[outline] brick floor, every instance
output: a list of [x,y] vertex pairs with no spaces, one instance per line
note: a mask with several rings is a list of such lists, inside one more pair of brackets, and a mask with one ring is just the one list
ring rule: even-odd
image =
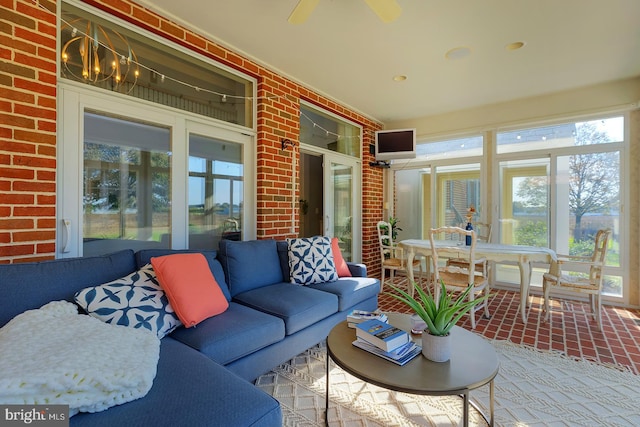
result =
[[[476,327],[475,331],[491,339],[509,340],[515,343],[531,346],[541,350],[557,350],[569,356],[582,358],[600,363],[621,365],[627,367],[636,374],[640,374],[640,310],[608,306],[603,306],[603,331],[598,330],[595,320],[591,317],[588,304],[575,301],[562,302],[565,312],[552,310],[550,322],[543,322],[542,299],[534,296],[528,309],[528,319],[526,324],[522,323],[520,312],[520,296],[518,292],[494,289],[489,308],[491,315],[490,319],[484,319],[481,312],[476,313]],[[379,310],[390,312],[410,312],[407,306],[382,292],[379,298]],[[465,316],[459,325],[467,329],[471,329],[469,316]],[[558,307],[559,300],[553,303]]]

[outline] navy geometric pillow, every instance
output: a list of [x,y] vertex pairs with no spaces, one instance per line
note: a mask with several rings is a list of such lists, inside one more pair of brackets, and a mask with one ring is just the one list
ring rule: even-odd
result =
[[288,239],[288,255],[290,270],[290,277],[291,283],[300,284],[304,285],[309,284],[329,282],[339,280],[333,256],[331,245],[331,240],[329,237],[315,236],[317,237]]
[[151,264],[147,264],[139,270],[127,276],[102,285],[85,288],[75,294],[75,301],[90,315],[107,323],[136,328],[145,328],[156,334],[160,339],[182,324],[175,313],[157,279]]

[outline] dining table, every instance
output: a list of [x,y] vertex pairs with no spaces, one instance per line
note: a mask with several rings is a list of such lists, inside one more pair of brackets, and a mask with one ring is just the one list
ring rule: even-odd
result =
[[[520,298],[521,316],[524,324],[527,320],[527,308],[529,304],[529,290],[531,278],[532,263],[539,263],[550,264],[557,259],[555,251],[549,248],[543,247],[495,243],[477,242],[475,248],[475,258],[484,258],[489,262],[517,263],[520,274]],[[432,253],[430,240],[426,239],[407,239],[399,242],[398,246],[404,249],[407,259],[407,266],[412,266],[416,255],[422,255],[430,259]],[[463,241],[445,240],[436,240],[435,245],[441,247],[449,247],[454,246],[462,254],[469,251],[469,247]],[[412,268],[407,268],[407,273],[409,280],[409,293],[413,294],[414,275]],[[427,272],[431,266],[427,264]]]

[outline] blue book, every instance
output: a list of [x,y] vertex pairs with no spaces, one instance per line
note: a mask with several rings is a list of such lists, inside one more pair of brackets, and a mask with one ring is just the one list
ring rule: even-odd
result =
[[363,322],[356,325],[356,335],[357,337],[370,343],[387,352],[391,352],[396,349],[404,345],[410,341],[410,337],[408,333],[394,326],[376,319],[372,319]]
[[406,344],[397,349],[392,352],[386,352],[376,346],[358,338],[352,344],[357,347],[367,351],[382,358],[397,364],[401,366],[405,364],[416,356],[421,353],[421,347],[412,342]]

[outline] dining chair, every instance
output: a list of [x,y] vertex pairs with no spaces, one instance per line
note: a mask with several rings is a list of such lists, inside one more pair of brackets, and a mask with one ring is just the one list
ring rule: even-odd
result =
[[[477,242],[490,242],[492,231],[492,225],[487,223],[474,223],[474,231],[476,231],[476,236]],[[490,277],[490,266],[488,262],[485,258],[475,258],[475,267],[477,272],[481,273],[488,278]],[[447,266],[457,266],[463,268],[467,268],[466,260],[461,258],[452,258],[446,260]],[[464,228],[462,225],[460,228]]]
[[[484,273],[468,266],[476,266],[475,248],[477,241],[477,236],[475,230],[466,230],[460,227],[440,227],[431,229],[429,234],[433,272],[433,282],[436,299],[439,298],[441,279],[448,291],[464,291],[470,284],[475,288],[468,295],[469,300],[473,300],[482,295],[490,295],[490,286],[488,278]],[[469,312],[472,329],[475,329],[476,323],[475,315],[477,311],[483,310],[485,318],[490,318],[488,306],[489,302],[488,298],[478,304]],[[459,259],[463,262],[458,265],[447,265],[446,259]],[[466,237],[471,237],[471,245],[465,246]],[[446,235],[450,244],[441,242]],[[440,266],[442,259],[444,266]]]
[[555,288],[564,291],[588,295],[592,315],[597,322],[598,328],[602,329],[601,310],[601,295],[603,283],[603,271],[606,261],[606,256],[608,249],[608,242],[613,232],[609,229],[602,229],[597,231],[594,241],[594,249],[591,256],[585,256],[557,255],[557,259],[551,263],[549,272],[543,275],[544,321],[549,320],[550,310],[550,291]]
[[[394,285],[395,273],[399,271],[402,272],[407,272],[407,260],[403,248],[398,246],[393,240],[391,223],[384,221],[379,221],[377,225],[377,229],[380,253],[381,261],[381,285],[384,289],[385,281],[385,271],[389,269],[390,283]],[[422,280],[422,264],[420,258],[413,259],[411,268],[414,270],[419,269],[419,280]]]

